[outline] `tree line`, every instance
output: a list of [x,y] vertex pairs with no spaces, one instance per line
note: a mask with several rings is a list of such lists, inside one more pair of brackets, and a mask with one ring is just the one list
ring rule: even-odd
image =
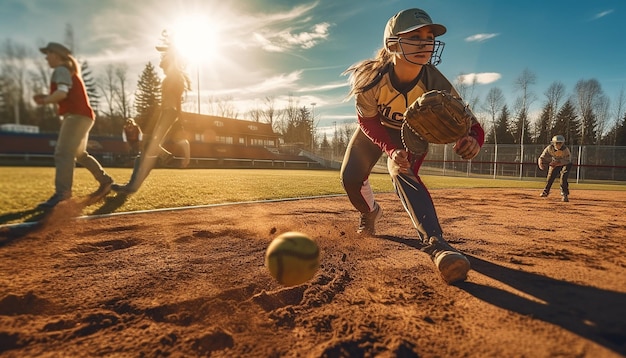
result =
[[563,135],[568,143],[574,145],[599,145],[626,146],[626,97],[623,88],[612,103],[608,96],[603,91],[600,83],[597,79],[579,80],[571,93],[567,93],[565,85],[559,81],[553,82],[543,94],[539,117],[534,119],[529,117],[530,106],[538,99],[531,86],[536,83],[536,75],[526,68],[514,82],[514,86],[517,96],[512,106],[506,103],[503,91],[498,87],[491,88],[483,100],[473,95],[476,83],[462,83],[463,75],[458,76],[459,82],[454,85],[473,110],[486,131],[486,143],[511,144],[548,144],[554,135]]
[[[626,96],[622,90],[612,102],[603,91],[601,85],[596,79],[579,80],[571,92],[567,93],[565,85],[558,81],[553,82],[539,99],[532,89],[537,77],[526,68],[514,82],[516,97],[513,104],[507,104],[502,89],[492,87],[483,99],[475,95],[476,81],[469,84],[463,81],[463,75],[459,75],[454,85],[473,110],[486,131],[486,143],[511,144],[547,144],[555,134],[563,134],[569,144],[626,146]],[[143,127],[149,127],[151,120],[157,115],[160,104],[160,77],[154,65],[148,61],[137,81],[134,93],[130,92],[130,79],[128,65],[121,63],[104,65],[100,70],[101,75],[95,76],[87,61],[80,61],[83,78],[97,118],[92,134],[104,136],[120,136],[125,119],[132,116]],[[7,39],[0,45],[0,123],[18,123],[38,126],[42,132],[57,132],[60,125],[51,106],[37,107],[31,99],[33,94],[48,92],[50,70],[40,54],[34,49]],[[274,97],[264,97],[261,105],[244,113],[245,119],[270,124],[286,143],[339,156],[344,150],[356,125],[336,125],[331,139],[325,134],[316,134],[318,122],[310,107],[300,105],[291,94],[285,108],[278,108]],[[240,115],[232,97],[209,97],[207,114],[237,119]],[[72,27],[67,25],[64,43],[73,51],[74,39]],[[530,118],[530,108],[538,99],[542,100],[540,115],[536,118]],[[186,101],[184,107],[189,106],[191,101]]]

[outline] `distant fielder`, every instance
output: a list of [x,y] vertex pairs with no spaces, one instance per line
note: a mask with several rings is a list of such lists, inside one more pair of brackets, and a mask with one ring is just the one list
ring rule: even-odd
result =
[[564,145],[565,139],[563,135],[557,135],[552,138],[551,144],[546,147],[538,159],[538,166],[543,171],[548,164],[547,182],[540,196],[543,197],[547,197],[554,182],[557,176],[560,176],[560,185],[562,200],[564,202],[569,202],[569,192],[568,177],[572,167],[572,166],[570,149]]
[[133,118],[126,118],[125,124],[123,128],[122,135],[123,141],[129,145],[130,155],[133,158],[137,157],[141,152],[141,147],[143,139],[143,133],[140,127]]

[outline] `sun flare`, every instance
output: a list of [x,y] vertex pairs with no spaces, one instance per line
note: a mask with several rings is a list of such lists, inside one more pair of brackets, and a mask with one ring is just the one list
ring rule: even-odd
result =
[[217,29],[208,17],[201,15],[194,15],[192,16],[185,16],[178,19],[172,29],[173,38],[180,53],[191,62],[196,63],[211,61],[217,57],[218,44],[217,39]]

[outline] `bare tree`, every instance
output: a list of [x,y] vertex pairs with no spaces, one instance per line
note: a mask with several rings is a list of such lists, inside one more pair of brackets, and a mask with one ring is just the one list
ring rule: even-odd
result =
[[468,84],[466,80],[467,75],[461,74],[456,77],[454,85],[455,89],[459,92],[459,94],[470,107],[470,108],[474,108],[478,105],[479,99],[475,94],[477,80],[476,76],[472,76],[471,80],[471,84]]
[[527,132],[527,128],[529,127],[529,120],[528,115],[530,106],[534,100],[534,95],[530,89],[530,86],[536,83],[536,75],[527,69],[525,69],[519,77],[514,82],[515,87],[521,94],[516,101],[517,107],[517,113],[518,122],[517,120],[520,142],[520,179],[523,175],[523,165],[525,157],[524,152],[524,143],[529,141],[530,137]]
[[275,126],[275,122],[277,114],[277,111],[275,107],[275,101],[274,97],[268,96],[266,96],[264,100],[265,105],[265,109],[262,113],[266,123],[270,124],[272,128],[272,129],[276,130]]
[[127,90],[127,76],[128,68],[127,64],[120,64],[115,67],[115,78],[117,82],[116,93],[116,100],[118,108],[122,118],[127,118],[131,116],[131,113],[130,113],[132,106],[130,102],[130,95]]
[[596,117],[597,113],[603,105],[602,101],[603,92],[600,83],[595,79],[591,79],[589,80],[579,80],[575,86],[575,101],[581,120],[581,145],[588,144],[592,144],[596,141],[597,127]]
[[255,107],[251,109],[247,112],[247,116],[253,121],[256,122],[260,122],[262,115],[262,110],[258,107],[255,106]]
[[347,148],[349,142],[352,137],[358,126],[356,122],[350,122],[352,123],[342,125],[340,131],[340,136],[339,134],[340,141],[339,143],[340,147],[337,152],[342,155],[344,154]]
[[[550,111],[549,116],[549,123],[550,129],[554,127],[556,121],[556,117],[562,102],[565,96],[565,85],[561,82],[557,81],[552,83],[544,93],[546,100],[546,104]],[[548,138],[553,133],[547,133]]]
[[116,114],[114,102],[115,104],[116,93],[119,91],[115,80],[114,74],[115,70],[114,65],[109,64],[105,67],[104,76],[99,82],[98,80],[100,90],[105,101],[107,106],[107,114],[109,118],[114,118]]
[[498,143],[497,139],[496,128],[496,122],[497,116],[500,111],[505,104],[505,100],[504,95],[501,89],[497,87],[492,87],[489,91],[481,108],[488,114],[490,123],[492,127],[494,138],[494,143]]
[[602,138],[607,132],[609,127],[610,99],[605,95],[601,95],[598,99],[597,107],[596,112],[597,133],[596,144],[600,144]]
[[[514,82],[514,86],[517,91],[521,92],[519,96],[516,101],[516,109],[519,117],[520,114],[528,114],[531,104],[535,101],[536,97],[532,91],[531,91],[530,87],[536,83],[536,75],[526,68],[518,78]],[[526,126],[522,122],[520,128],[523,131]],[[521,136],[525,135],[522,131]]]
[[27,82],[28,64],[32,57],[25,46],[15,43],[8,38],[2,45],[2,50],[0,54],[0,71],[4,79],[4,83],[7,93],[5,105],[9,111],[14,113],[14,122],[19,125],[22,121],[21,116],[25,111],[26,104],[24,99],[27,94]]
[[221,97],[209,96],[208,100],[207,100],[209,107],[208,113],[214,115],[227,118],[238,118],[239,114],[236,107],[233,102],[234,97],[230,96]]
[[239,114],[237,109],[234,103],[234,96],[227,96],[225,97],[220,97],[217,103],[218,107],[218,115],[227,118],[238,118]]
[[616,145],[617,141],[617,129],[621,121],[624,116],[626,104],[626,97],[623,86],[618,95],[613,103],[613,110],[614,120],[612,126],[613,130],[611,132],[611,138],[609,138],[609,143],[612,145]]
[[[284,136],[287,134],[290,129],[296,126],[298,111],[298,101],[296,100],[290,94],[288,101],[287,106],[280,111],[280,116],[274,120],[274,125],[277,131]],[[286,142],[289,138],[285,138]]]
[[72,25],[68,22],[65,27],[64,43],[66,44],[68,48],[72,53],[76,53],[77,48],[76,47],[74,32]]

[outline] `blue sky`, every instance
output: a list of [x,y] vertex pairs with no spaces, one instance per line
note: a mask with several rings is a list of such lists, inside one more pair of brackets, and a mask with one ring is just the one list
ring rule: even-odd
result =
[[189,66],[193,90],[188,96],[187,110],[196,111],[198,82],[201,95],[201,109],[208,110],[208,97],[230,97],[240,110],[239,118],[246,118],[245,111],[254,108],[264,109],[263,100],[268,96],[275,98],[277,108],[281,108],[290,96],[301,107],[316,104],[314,110],[321,132],[334,124],[355,122],[353,101],[345,99],[348,79],[340,74],[351,64],[372,56],[382,45],[382,34],[387,19],[402,9],[416,7],[426,10],[434,21],[445,25],[449,31],[439,39],[446,43],[439,69],[452,81],[461,74],[478,79],[474,94],[482,99],[491,87],[498,86],[504,93],[511,108],[517,95],[513,82],[526,68],[536,75],[536,83],[530,87],[536,98],[533,106],[538,109],[543,103],[545,90],[555,81],[562,82],[570,94],[578,80],[598,79],[610,101],[615,101],[626,85],[626,48],[623,37],[626,30],[626,2],[621,0],[570,1],[436,0],[413,1],[393,0],[326,0],[310,1],[288,0],[141,0],[0,0],[0,40],[10,40],[32,48],[35,55],[37,47],[49,41],[63,42],[66,24],[73,26],[77,57],[88,61],[97,78],[107,64],[126,63],[129,67],[129,82],[134,86],[141,71],[147,62],[158,63],[159,56],[155,49],[162,28],[176,29],[182,33],[184,26],[193,28],[192,50],[202,58]]

